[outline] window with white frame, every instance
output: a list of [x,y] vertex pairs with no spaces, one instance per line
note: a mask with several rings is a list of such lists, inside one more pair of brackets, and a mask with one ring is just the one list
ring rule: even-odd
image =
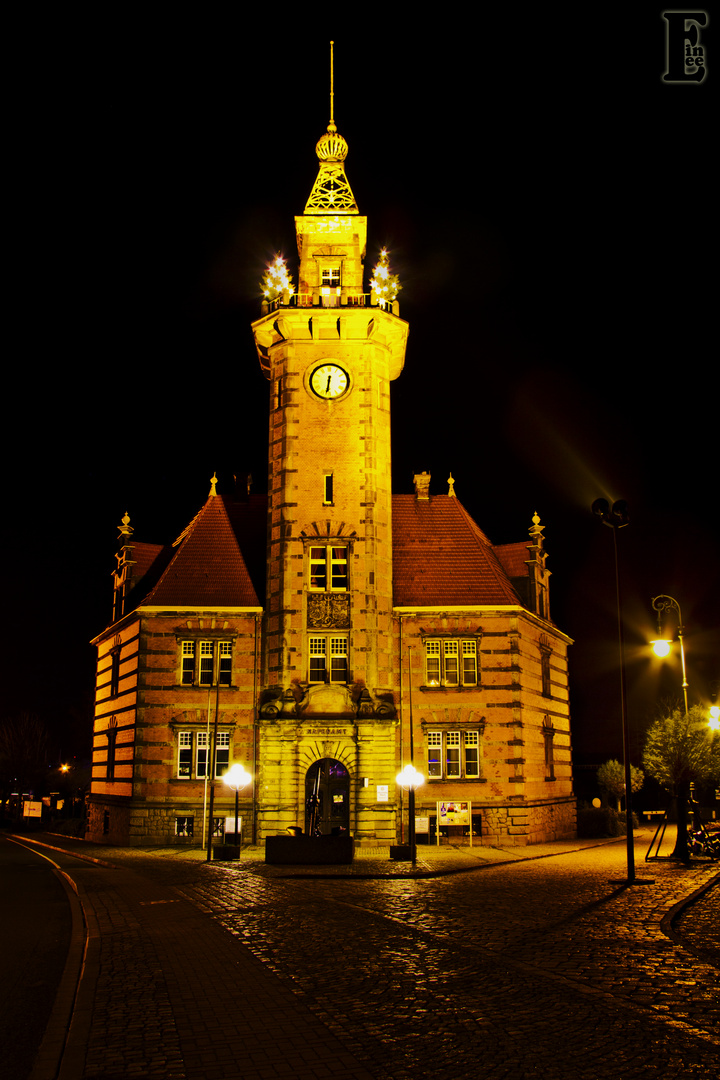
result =
[[434,731],[427,731],[428,779],[476,779],[480,777],[480,732],[476,730]]
[[178,761],[177,774],[179,778],[188,779],[191,777],[193,746],[193,733],[190,731],[182,731],[178,733]]
[[220,685],[230,685],[232,681],[232,642],[225,640],[209,640],[193,639],[181,641],[181,682],[186,685],[216,685],[219,681]]
[[309,554],[310,589],[314,591],[331,591],[335,592],[348,591],[348,547],[329,545],[327,546],[311,546]]
[[309,656],[308,681],[315,684],[324,682],[337,683],[348,683],[348,638],[344,635],[310,635],[308,644]]
[[478,679],[477,652],[477,639],[444,638],[431,638],[425,640],[426,686],[464,686],[477,685]]
[[341,292],[341,279],[340,266],[334,266],[321,268],[321,290],[322,302],[324,306],[336,306]]
[[[208,755],[208,731],[197,731],[185,730],[178,732],[177,739],[178,746],[177,769],[177,778],[182,779],[205,779],[206,775]],[[229,732],[218,731],[215,757],[215,778],[221,778],[229,768],[231,736]]]

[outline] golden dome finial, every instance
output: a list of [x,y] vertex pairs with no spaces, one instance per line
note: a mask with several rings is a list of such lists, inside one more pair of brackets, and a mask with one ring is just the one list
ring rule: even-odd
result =
[[305,213],[327,213],[354,214],[358,213],[358,208],[344,170],[343,164],[348,152],[348,143],[338,132],[334,119],[334,42],[330,41],[330,119],[326,133],[321,136],[316,145],[316,152],[320,165],[318,176],[305,208]]

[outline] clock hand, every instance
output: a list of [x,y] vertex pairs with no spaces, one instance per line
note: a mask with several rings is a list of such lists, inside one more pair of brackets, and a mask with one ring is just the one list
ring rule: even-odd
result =
[[326,393],[329,393],[331,388],[331,383],[332,375],[328,375],[326,390]]

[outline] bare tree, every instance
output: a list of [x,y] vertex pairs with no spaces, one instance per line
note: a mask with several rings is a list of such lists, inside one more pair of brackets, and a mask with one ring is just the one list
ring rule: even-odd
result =
[[49,733],[44,723],[34,714],[24,712],[17,715],[3,718],[0,722],[0,783],[4,791],[8,792],[13,789],[28,790],[34,787],[47,770],[50,741]]

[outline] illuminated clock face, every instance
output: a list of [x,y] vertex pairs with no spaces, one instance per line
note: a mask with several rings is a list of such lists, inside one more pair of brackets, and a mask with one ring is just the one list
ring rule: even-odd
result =
[[334,363],[326,363],[314,369],[310,376],[310,387],[317,396],[324,399],[337,399],[346,393],[349,387],[350,380],[347,372]]

